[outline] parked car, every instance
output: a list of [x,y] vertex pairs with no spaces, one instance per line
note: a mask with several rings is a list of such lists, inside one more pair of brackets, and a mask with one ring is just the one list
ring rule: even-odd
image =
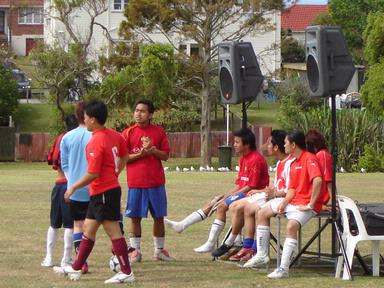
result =
[[362,104],[360,96],[361,96],[361,94],[357,92],[351,92],[341,96],[341,100],[340,103],[341,108],[362,108]]
[[18,69],[12,69],[13,78],[15,79],[18,85],[18,91],[23,97],[24,95],[28,98],[30,94],[31,85],[30,81],[31,80],[27,78],[24,72]]

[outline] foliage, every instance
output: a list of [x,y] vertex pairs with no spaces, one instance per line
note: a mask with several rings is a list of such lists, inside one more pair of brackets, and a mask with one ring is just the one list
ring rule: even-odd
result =
[[311,24],[312,25],[322,25],[329,26],[336,25],[336,23],[335,21],[328,12],[327,12],[319,14],[316,18],[315,18]]
[[292,37],[286,37],[282,39],[281,46],[281,53],[282,61],[286,63],[306,62],[305,61],[305,51],[303,46],[299,45],[298,41]]
[[365,46],[364,51],[364,57],[368,64],[369,65],[373,65],[379,62],[384,55],[384,12],[373,12],[368,15],[367,21],[367,25],[365,29],[363,34]]
[[19,96],[18,91],[18,87],[16,82],[13,78],[12,73],[9,69],[6,68],[2,65],[0,65],[0,126],[7,126],[9,123],[9,116],[12,116],[16,110],[18,105],[18,98]]
[[366,172],[383,172],[384,170],[384,155],[382,151],[378,151],[377,147],[374,146],[374,144],[365,144],[364,147],[364,154],[359,158],[358,163],[358,167],[366,170]]
[[168,110],[163,110],[156,112],[154,119],[154,123],[160,125],[165,128],[167,132],[176,132],[191,131],[193,126],[200,122],[200,114],[195,111],[188,111],[180,109],[175,109],[173,108]]

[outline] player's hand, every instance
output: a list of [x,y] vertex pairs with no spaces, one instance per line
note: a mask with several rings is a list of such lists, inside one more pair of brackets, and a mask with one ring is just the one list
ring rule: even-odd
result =
[[64,195],[64,199],[67,204],[70,200],[70,196],[75,192],[75,189],[71,187],[69,187],[66,191]]
[[277,208],[277,212],[280,214],[284,213],[284,211],[287,205],[288,204],[284,202],[286,201],[281,201]]
[[298,208],[300,211],[308,211],[313,210],[313,207],[308,204],[306,205],[299,205]]
[[275,188],[270,186],[268,186],[265,188],[265,192],[266,194],[268,199],[272,199],[275,198]]
[[151,148],[153,144],[152,143],[151,139],[149,137],[145,136],[143,136],[142,138],[141,136],[142,145],[143,149],[147,150]]

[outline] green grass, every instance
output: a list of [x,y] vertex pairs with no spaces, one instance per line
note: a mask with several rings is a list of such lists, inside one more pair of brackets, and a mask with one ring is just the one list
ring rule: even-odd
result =
[[16,126],[20,132],[49,132],[49,128],[54,118],[53,115],[53,109],[52,105],[44,103],[45,104],[19,104],[18,109],[15,115]]
[[[0,238],[0,287],[30,287],[34,288],[55,287],[105,287],[102,281],[111,276],[108,266],[110,254],[110,243],[103,231],[99,231],[97,241],[93,252],[89,259],[91,273],[87,274],[78,282],[73,283],[55,274],[49,269],[40,268],[40,264],[45,252],[45,239],[49,221],[50,195],[56,173],[44,163],[0,163],[0,215],[2,223]],[[361,270],[354,269],[355,281],[350,282],[334,279],[334,267],[322,268],[306,266],[291,269],[291,278],[281,281],[271,281],[267,279],[265,269],[257,271],[244,270],[223,261],[211,261],[210,255],[198,255],[191,250],[205,241],[212,221],[212,217],[208,221],[192,226],[181,235],[167,230],[166,248],[178,259],[173,263],[160,263],[152,260],[153,246],[151,232],[152,223],[150,219],[143,220],[143,262],[133,266],[137,281],[132,287],[310,287],[314,285],[321,287],[382,287],[383,279],[361,276]],[[229,190],[232,186],[236,173],[179,173],[172,171],[166,173],[169,217],[173,219],[180,219],[200,206],[217,193]],[[384,191],[384,174],[338,174],[337,182],[340,194],[346,195],[362,202],[381,202]],[[55,251],[55,262],[59,263],[62,252],[62,231]],[[304,227],[304,239],[314,227],[317,221],[311,221]],[[323,237],[324,250],[329,246],[329,235]],[[362,255],[369,254],[369,249],[364,245],[360,248]],[[120,180],[124,191],[126,191],[125,176],[121,175]],[[123,192],[123,205],[125,206],[126,192]],[[181,162],[175,160],[173,164],[183,166]],[[128,222],[125,218],[125,229],[127,230]],[[275,265],[273,261],[270,270]],[[276,227],[274,221],[271,226]]]

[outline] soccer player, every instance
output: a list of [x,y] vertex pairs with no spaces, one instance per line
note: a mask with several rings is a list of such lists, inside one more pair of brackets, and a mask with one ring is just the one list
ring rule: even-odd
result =
[[[84,122],[84,112],[85,102],[77,102],[75,109],[75,113],[79,126],[75,129],[67,133],[63,138],[60,145],[62,164],[62,168],[68,181],[68,187],[70,187],[86,173],[88,164],[86,157],[86,146],[90,140],[92,135],[87,129]],[[71,195],[69,204],[71,213],[74,223],[73,246],[77,255],[83,233],[83,224],[86,217],[86,214],[90,198],[88,186],[85,186],[78,189]],[[88,272],[87,261],[82,268],[82,273]]]
[[135,103],[134,118],[136,123],[132,126],[124,130],[122,134],[125,139],[129,154],[128,162],[126,166],[127,174],[128,194],[126,210],[126,216],[131,219],[130,244],[135,249],[130,255],[131,262],[140,262],[142,257],[141,248],[141,222],[142,218],[147,216],[149,210],[153,218],[154,258],[163,261],[172,261],[174,260],[164,248],[165,237],[164,224],[164,218],[167,214],[167,203],[165,185],[165,177],[162,162],[168,160],[170,149],[168,140],[166,135],[164,129],[159,126],[151,124],[151,120],[155,110],[153,103],[149,100],[145,99],[140,99]]
[[[220,234],[224,228],[226,220],[226,213],[231,205],[236,201],[246,197],[252,189],[262,190],[269,185],[268,165],[265,159],[256,149],[255,136],[251,130],[247,128],[244,128],[234,132],[234,151],[240,155],[239,164],[240,169],[236,181],[236,185],[233,190],[226,195],[224,199],[219,202],[216,212],[216,218],[212,225],[207,242],[199,247],[194,249],[195,252],[200,253],[212,252]],[[235,239],[230,234],[231,241]]]
[[63,273],[68,276],[71,280],[78,280],[81,276],[81,269],[93,249],[98,229],[101,224],[111,240],[114,252],[118,259],[121,269],[121,271],[111,278],[105,281],[106,284],[123,283],[131,283],[135,279],[129,263],[127,245],[122,233],[119,225],[120,211],[121,189],[118,180],[118,172],[120,172],[120,162],[125,162],[127,155],[127,151],[125,141],[118,132],[104,127],[107,117],[107,107],[103,102],[97,101],[91,101],[85,107],[84,121],[88,130],[92,132],[92,137],[86,148],[86,155],[88,162],[88,171],[81,179],[68,188],[65,194],[65,199],[68,201],[72,194],[79,188],[89,185],[90,196],[91,196],[83,228],[84,230],[77,257],[72,266],[66,266],[59,270],[55,270],[56,273]]
[[322,200],[323,194],[327,192],[322,189],[322,173],[316,156],[306,150],[305,137],[304,132],[293,132],[285,137],[285,152],[289,154],[293,153],[296,159],[292,164],[290,170],[290,180],[288,186],[288,192],[284,198],[276,198],[270,201],[266,206],[259,210],[257,218],[258,224],[256,231],[257,243],[257,254],[244,264],[244,267],[259,267],[269,262],[268,251],[270,232],[270,218],[279,213],[284,213],[288,220],[287,224],[286,239],[283,248],[281,262],[280,266],[267,276],[271,279],[287,278],[291,258],[297,247],[297,231],[317,213],[319,213],[322,207]]
[[[63,132],[58,136],[53,145],[48,156],[48,161],[52,168],[57,171],[57,178],[51,194],[50,227],[48,229],[47,234],[46,255],[41,264],[42,267],[53,267],[53,252],[58,234],[59,227],[64,227],[64,247],[63,256],[61,262],[61,266],[70,265],[71,261],[73,225],[73,222],[68,204],[64,200],[64,194],[67,188],[67,180],[61,166],[61,158],[60,143],[63,137],[66,132]],[[70,115],[65,118],[66,131],[69,131],[77,127],[76,119],[74,115]]]
[[273,130],[270,136],[264,146],[266,155],[278,160],[276,167],[276,171],[273,184],[260,191],[254,190],[250,192],[252,195],[236,202],[230,206],[230,210],[232,222],[232,227],[231,234],[226,240],[221,247],[213,251],[214,257],[219,257],[228,251],[234,243],[233,239],[234,239],[240,234],[242,226],[244,226],[244,238],[242,248],[234,255],[229,258],[230,261],[236,261],[247,262],[256,252],[256,244],[254,240],[256,218],[258,210],[266,203],[267,199],[272,199],[278,197],[284,197],[286,193],[287,184],[289,180],[289,169],[291,164],[294,159],[293,155],[289,155],[285,153],[284,142],[286,136],[286,132],[281,130]]

